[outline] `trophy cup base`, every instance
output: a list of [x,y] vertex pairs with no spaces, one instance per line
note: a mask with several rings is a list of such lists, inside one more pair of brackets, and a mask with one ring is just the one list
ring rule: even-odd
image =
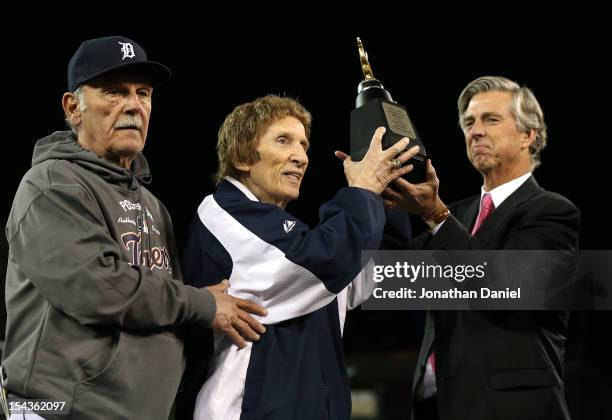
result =
[[427,180],[426,171],[426,158],[417,155],[416,157],[409,160],[406,164],[413,164],[413,170],[407,174],[403,175],[402,178],[409,182],[413,184],[417,184],[425,182]]

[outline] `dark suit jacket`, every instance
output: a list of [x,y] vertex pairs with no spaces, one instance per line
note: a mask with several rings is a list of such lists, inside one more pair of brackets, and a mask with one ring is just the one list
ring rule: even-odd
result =
[[[424,371],[427,357],[433,345],[436,356],[436,377],[438,405],[441,420],[545,420],[570,419],[565,397],[563,381],[564,350],[569,314],[561,311],[433,311],[428,313],[424,337],[415,374],[413,392]],[[480,195],[451,205],[451,214],[434,237],[429,233],[417,239],[419,248],[432,249],[465,250],[473,249],[486,250],[572,250],[578,247],[580,216],[578,209],[565,197],[543,190],[531,176],[489,216],[473,237],[469,232],[477,217]]]

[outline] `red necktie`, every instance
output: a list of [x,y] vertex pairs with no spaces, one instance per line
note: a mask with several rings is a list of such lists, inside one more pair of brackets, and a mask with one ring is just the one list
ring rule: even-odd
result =
[[482,198],[480,211],[474,226],[470,235],[474,235],[479,229],[484,221],[490,214],[495,208],[492,198],[490,193],[485,193]]
[[435,373],[435,352],[432,351],[427,360],[427,364],[431,366],[433,372]]

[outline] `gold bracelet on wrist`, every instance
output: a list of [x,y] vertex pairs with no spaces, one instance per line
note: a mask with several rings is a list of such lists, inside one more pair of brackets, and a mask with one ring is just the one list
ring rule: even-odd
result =
[[445,207],[440,211],[435,212],[431,217],[426,220],[424,219],[425,222],[430,230],[432,230],[445,220],[447,219],[450,214],[450,212],[447,207],[443,206]]

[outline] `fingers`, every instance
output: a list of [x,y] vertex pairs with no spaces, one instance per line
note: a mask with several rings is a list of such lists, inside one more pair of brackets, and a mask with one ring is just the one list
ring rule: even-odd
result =
[[411,195],[415,195],[417,193],[417,189],[415,185],[411,183],[400,177],[397,177],[393,182],[396,188],[400,191],[400,196],[402,191],[403,192],[407,192]]
[[265,333],[265,327],[245,312],[239,310],[237,317],[233,319],[232,323],[223,327],[222,329],[223,333],[227,335],[234,344],[241,348],[245,348],[247,344],[246,340],[253,341],[258,341],[260,338],[260,334]]
[[340,151],[335,151],[334,153],[336,157],[342,160],[344,160],[350,157],[349,155],[344,152]]
[[243,321],[248,324],[249,327],[253,330],[261,334],[265,333],[266,329],[264,325],[259,322],[253,317],[247,313],[241,310],[238,310],[238,317]]
[[240,348],[245,348],[247,344],[247,343],[241,336],[234,328],[230,326],[227,330],[224,330],[224,332],[230,339],[230,340]]
[[402,167],[393,173],[393,176],[401,177],[402,176],[409,173],[414,169],[414,165],[410,164]]
[[348,157],[343,160],[343,167],[345,168],[350,167],[350,165],[354,163],[351,158],[350,156],[346,156]]
[[419,146],[414,146],[409,149],[401,154],[397,159],[402,163],[404,163],[415,156],[418,152],[419,152],[420,148]]
[[398,141],[393,145],[387,149],[383,151],[383,157],[390,160],[405,149],[409,143],[410,140],[408,138],[404,137]]
[[427,181],[433,181],[437,180],[437,177],[435,169],[432,164],[430,159],[427,160],[426,169],[426,173]]
[[237,307],[242,310],[251,314],[262,316],[267,316],[267,310],[263,307],[253,302],[234,297],[235,302]]
[[249,324],[240,318],[236,318],[233,323],[233,326],[238,333],[244,338],[250,341],[259,341],[260,336]]
[[370,144],[369,150],[382,150],[382,138],[386,131],[386,127],[378,127],[375,132],[373,136],[372,140]]

